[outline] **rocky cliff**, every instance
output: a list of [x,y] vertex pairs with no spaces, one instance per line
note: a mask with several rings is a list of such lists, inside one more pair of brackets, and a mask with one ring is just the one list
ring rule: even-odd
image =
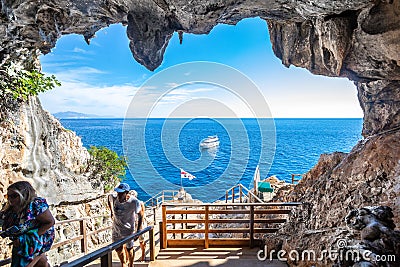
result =
[[[61,35],[72,33],[82,34],[88,43],[97,30],[110,24],[119,23],[126,25],[132,53],[136,60],[152,70],[161,64],[164,51],[174,31],[186,33],[207,33],[218,23],[234,24],[244,18],[259,16],[267,21],[274,51],[285,66],[294,65],[305,68],[315,74],[346,77],[354,81],[357,87],[360,104],[364,112],[363,140],[347,155],[338,153],[330,156],[323,156],[315,168],[309,172],[290,197],[291,200],[308,202],[293,218],[292,223],[285,228],[286,238],[283,245],[286,249],[295,248],[329,247],[341,233],[336,230],[346,226],[342,220],[349,210],[367,205],[388,205],[394,209],[394,222],[399,226],[399,207],[400,147],[399,142],[400,110],[400,0],[361,0],[321,1],[287,0],[267,1],[212,0],[204,1],[160,0],[72,0],[44,1],[22,0],[17,1],[1,0],[0,5],[0,64],[12,61],[22,61],[25,65],[34,63],[39,53],[48,53]],[[13,135],[14,125],[25,125],[37,130],[39,122],[32,114],[31,106],[37,101],[33,99],[21,106],[22,121],[16,116],[7,124],[2,121],[3,143],[8,150],[3,157],[7,163],[2,166],[11,179],[25,177],[32,178],[39,187],[45,188],[45,182],[35,178],[41,173],[48,173],[48,181],[62,181],[62,183],[53,182],[58,190],[66,184],[72,184],[78,175],[78,161],[53,158],[63,146],[72,152],[66,158],[85,160],[84,154],[72,135],[68,137],[59,127],[45,125],[58,123],[48,119],[42,119],[41,134],[21,134],[30,150],[23,145],[18,148],[11,147],[19,143],[19,135]],[[51,133],[54,141],[45,144],[42,139]],[[32,151],[40,151],[45,160],[40,160]],[[59,146],[53,145],[51,150],[45,148],[52,142],[57,142]],[[15,157],[14,161],[6,157]]]
[[174,31],[180,31],[190,33],[207,33],[218,23],[234,24],[244,18],[259,16],[267,20],[274,51],[285,66],[294,65],[306,68],[316,74],[347,77],[356,82],[365,121],[363,132],[365,136],[400,126],[399,109],[400,97],[398,92],[400,76],[400,0],[306,1],[302,0],[282,1],[254,1],[220,0],[198,1],[166,0],[100,0],[44,1],[22,0],[16,1],[2,0],[0,4],[1,11],[0,16],[0,63],[17,60],[26,62],[36,60],[38,53],[48,53],[61,35],[72,33],[82,34],[88,43],[98,29],[114,23],[121,23],[127,26],[127,34],[130,40],[130,48],[135,59],[152,70],[161,64],[166,46]]
[[[400,131],[394,131],[371,136],[358,143],[349,154],[336,152],[328,155],[322,155],[317,165],[307,173],[290,194],[278,194],[277,198],[281,201],[298,201],[303,203],[292,215],[289,223],[285,225],[277,235],[268,238],[267,244],[270,249],[289,251],[294,250],[301,252],[307,250],[314,250],[318,255],[322,255],[322,250],[332,250],[337,249],[337,242],[342,239],[349,245],[355,245],[356,241],[361,239],[359,235],[351,229],[347,228],[344,219],[350,210],[368,206],[382,205],[392,207],[394,216],[394,222],[398,227],[400,223],[400,201],[399,197],[400,187],[399,181],[400,173],[400,141]],[[291,261],[291,265],[303,266],[320,265],[318,266],[332,265],[335,260],[325,257],[323,262],[309,261]],[[383,266],[398,266],[398,261]],[[400,244],[400,238],[397,244],[398,248]],[[399,261],[400,254],[396,257]]]
[[100,194],[102,188],[93,188],[85,171],[89,157],[87,150],[83,148],[81,140],[73,132],[66,129],[50,114],[42,109],[39,100],[35,97],[31,97],[26,102],[10,99],[6,101],[2,99],[0,127],[0,173],[2,178],[0,182],[1,202],[9,184],[17,180],[26,179],[32,183],[40,195],[45,196],[50,204],[57,204],[61,202],[76,201],[94,197]]

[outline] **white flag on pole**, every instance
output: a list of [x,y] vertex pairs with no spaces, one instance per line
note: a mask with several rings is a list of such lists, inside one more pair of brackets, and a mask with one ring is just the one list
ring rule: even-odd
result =
[[188,178],[190,180],[195,179],[193,178],[197,178],[195,176],[187,172],[182,169],[180,169],[181,173],[181,179],[184,178]]

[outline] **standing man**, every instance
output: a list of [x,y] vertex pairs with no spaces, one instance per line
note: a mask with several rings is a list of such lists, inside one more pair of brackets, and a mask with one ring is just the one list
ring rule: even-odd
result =
[[[111,194],[108,198],[108,204],[111,211],[111,217],[113,221],[112,234],[112,241],[115,242],[123,239],[131,235],[135,232],[135,225],[136,215],[140,213],[141,209],[141,205],[137,199],[128,195],[130,188],[127,183],[121,183],[115,189],[117,196]],[[123,267],[133,267],[134,259],[134,254],[135,254],[133,246],[134,244],[134,240],[131,241],[120,247],[116,249],[118,256]]]
[[[139,201],[141,208],[141,210],[139,214],[138,213],[138,217],[136,225],[137,231],[141,230],[147,226],[147,224],[145,218],[145,207],[144,203],[137,198],[137,193],[135,190],[131,190],[129,193],[129,195],[133,197]],[[143,234],[138,237],[141,250],[141,261],[143,261],[145,260],[146,250],[146,244],[144,234]]]

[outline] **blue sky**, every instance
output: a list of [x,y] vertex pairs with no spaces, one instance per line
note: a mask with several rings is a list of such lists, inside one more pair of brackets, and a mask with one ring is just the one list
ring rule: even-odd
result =
[[[184,34],[181,46],[177,34],[172,37],[166,51],[162,65],[153,72],[150,71],[135,61],[129,49],[129,41],[126,36],[126,28],[119,24],[98,31],[88,46],[81,35],[69,35],[61,37],[52,52],[40,57],[43,72],[55,75],[61,81],[62,86],[39,96],[45,109],[53,113],[65,111],[73,111],[109,117],[124,117],[129,104],[138,89],[145,81],[157,73],[177,64],[195,61],[209,61],[225,64],[238,70],[251,79],[258,87],[267,101],[273,117],[282,118],[303,118],[322,117],[331,118],[362,117],[362,112],[358,102],[354,84],[345,78],[331,78],[313,75],[304,69],[294,67],[286,68],[273,54],[269,38],[266,22],[258,18],[242,20],[236,26],[228,25],[218,25],[207,35]],[[174,109],[186,101],[202,97],[208,97],[235,107],[238,101],[216,86],[194,88],[188,87],[174,90],[174,98],[166,96],[165,101],[161,100],[154,117],[168,117]],[[237,111],[239,117],[248,117],[247,112]],[[155,88],[149,88],[149,94]],[[173,99],[177,99],[176,103],[171,103]]]

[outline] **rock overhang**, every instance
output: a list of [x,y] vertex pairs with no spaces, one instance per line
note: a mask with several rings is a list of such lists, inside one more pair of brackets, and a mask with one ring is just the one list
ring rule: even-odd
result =
[[[267,21],[274,53],[280,58],[285,66],[293,65],[305,68],[315,74],[336,77],[346,77],[356,82],[361,106],[364,111],[364,136],[366,136],[400,126],[397,112],[400,96],[393,91],[390,104],[387,99],[389,88],[398,88],[400,80],[400,0],[376,1],[359,0],[351,1],[262,1],[214,0],[210,1],[152,0],[136,1],[130,0],[74,1],[27,1],[1,1],[0,30],[2,34],[0,54],[0,62],[4,64],[9,61],[17,60],[26,62],[35,61],[40,53],[48,53],[62,35],[74,33],[83,35],[88,44],[97,31],[112,24],[121,23],[127,26],[127,35],[130,41],[129,46],[134,58],[148,69],[154,70],[162,63],[165,50],[173,33],[179,31],[198,34],[207,33],[218,23],[235,24],[242,19],[252,17],[259,17]],[[380,98],[382,89],[385,83],[385,99]],[[376,103],[388,102],[377,108]]]

